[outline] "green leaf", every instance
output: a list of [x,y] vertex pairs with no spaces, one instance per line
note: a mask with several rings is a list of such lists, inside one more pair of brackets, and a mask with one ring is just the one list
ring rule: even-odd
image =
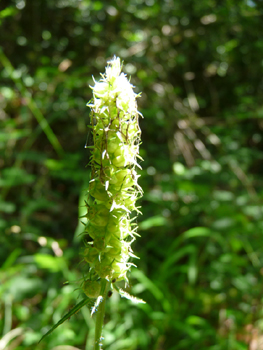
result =
[[[93,303],[92,299],[91,299],[87,297],[84,299],[76,305],[63,317],[42,337],[39,342],[40,343],[44,338],[52,333],[58,326],[62,324],[73,315],[79,311],[82,307],[89,303]],[[90,305],[89,306],[90,308]]]
[[4,187],[4,186],[8,187],[19,186],[26,184],[30,184],[34,182],[35,178],[35,176],[26,172],[24,169],[21,169],[17,167],[9,167],[11,168],[7,168],[3,169],[2,174],[2,178],[0,178],[0,187]]
[[65,266],[65,260],[61,257],[56,257],[46,254],[35,254],[34,257],[34,259],[36,263],[40,268],[47,269],[53,272],[62,271]]
[[16,8],[14,7],[10,7],[12,6],[5,8],[4,10],[0,11],[0,17],[1,19],[6,17],[14,15],[18,12]]
[[206,236],[210,236],[212,234],[211,230],[205,227],[196,227],[191,229],[190,229],[183,234],[183,239],[187,239],[195,237]]
[[196,247],[192,244],[188,245],[187,245],[179,249],[175,252],[173,254],[171,253],[162,265],[161,268],[161,273],[164,278],[165,274],[164,271],[169,271],[169,269],[171,266],[172,265],[178,262],[178,261],[186,256],[190,256],[195,253],[196,253]]
[[167,220],[164,217],[160,216],[154,216],[142,222],[139,226],[141,230],[147,230],[153,227],[165,226],[167,224]]
[[15,264],[16,259],[21,255],[22,251],[22,249],[18,248],[15,249],[10,253],[5,261],[2,265],[1,269],[3,270],[8,268]]
[[14,212],[16,209],[16,208],[15,204],[10,202],[0,201],[0,212],[7,213],[9,214]]

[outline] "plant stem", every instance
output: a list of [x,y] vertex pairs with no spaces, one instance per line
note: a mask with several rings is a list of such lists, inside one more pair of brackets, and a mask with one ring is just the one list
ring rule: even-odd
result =
[[101,344],[102,330],[104,318],[105,311],[105,307],[107,291],[108,283],[109,283],[106,279],[102,279],[101,282],[101,292],[100,294],[102,297],[103,298],[98,307],[98,310],[96,316],[95,336],[94,349],[95,350],[100,350],[101,348]]

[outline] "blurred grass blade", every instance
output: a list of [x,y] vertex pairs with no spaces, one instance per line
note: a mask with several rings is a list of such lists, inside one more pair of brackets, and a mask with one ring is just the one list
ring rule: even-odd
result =
[[210,229],[206,227],[195,227],[186,231],[175,239],[174,239],[173,243],[169,249],[169,252],[166,254],[169,255],[185,241],[185,240],[198,237],[208,237],[211,239],[215,240],[223,247],[225,243],[224,238],[217,232]]
[[46,135],[49,141],[58,155],[62,157],[64,152],[62,147],[53,131],[49,125],[46,119],[40,110],[37,106],[30,93],[24,85],[21,78],[16,77],[14,73],[15,70],[11,63],[0,47],[0,58],[1,62],[9,76],[14,82],[16,86],[22,95],[26,100],[28,108],[29,108],[39,124],[43,131]]
[[188,255],[190,256],[196,252],[196,247],[192,244],[188,245],[187,245],[181,248],[172,254],[173,253],[171,253],[161,266],[160,272],[162,277],[165,278],[167,274],[166,273],[172,265],[182,258]]
[[152,295],[156,298],[156,300],[160,301],[164,310],[164,311],[168,313],[171,307],[170,303],[169,302],[165,297],[162,290],[151,280],[147,277],[145,275],[142,271],[134,269],[132,273],[132,276],[136,278],[145,288],[146,289],[150,291]]
[[42,337],[39,342],[40,343],[43,339],[54,331],[58,326],[62,324],[73,315],[79,311],[82,307],[89,303],[93,304],[93,300],[87,297],[84,299],[76,305],[63,317]]
[[14,249],[9,255],[5,261],[2,265],[1,269],[2,269],[3,272],[4,270],[9,268],[14,265],[16,260],[21,254],[22,253],[22,249],[18,248],[16,249]]
[[183,239],[186,239],[195,237],[206,236],[210,236],[212,234],[211,230],[205,227],[194,227],[196,228],[192,228],[183,233]]
[[198,272],[197,252],[196,251],[190,256],[189,260],[189,264],[187,270],[187,272],[189,284],[193,285],[195,284],[197,280]]
[[139,228],[140,226],[140,230],[147,230],[153,227],[157,227],[164,226],[167,224],[167,219],[161,216],[154,216],[152,217],[147,219],[140,223]]
[[6,350],[7,348],[8,343],[13,339],[23,334],[26,331],[21,327],[19,328],[17,328],[13,329],[3,336],[1,340],[0,341],[0,350]]

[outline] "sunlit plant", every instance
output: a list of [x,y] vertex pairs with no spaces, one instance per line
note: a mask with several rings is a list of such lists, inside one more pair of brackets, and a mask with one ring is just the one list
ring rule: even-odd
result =
[[105,307],[106,297],[109,291],[114,289],[123,297],[139,302],[144,302],[132,296],[117,286],[117,282],[123,280],[128,283],[127,273],[133,264],[129,258],[137,258],[133,253],[131,245],[137,235],[136,215],[140,212],[135,202],[142,194],[142,190],[138,183],[137,166],[138,168],[139,148],[141,132],[138,121],[140,114],[137,109],[136,99],[138,95],[133,91],[133,87],[123,72],[120,58],[114,57],[108,64],[104,73],[99,81],[94,81],[92,100],[87,104],[91,111],[90,117],[93,140],[90,162],[91,168],[91,177],[86,204],[87,209],[84,236],[85,249],[83,254],[84,260],[89,266],[87,275],[81,285],[82,289],[87,297],[72,309],[48,334],[66,319],[85,305],[89,303],[91,299],[95,300],[91,313],[96,312],[96,323],[94,349],[97,350],[101,348],[101,338]]
[[114,57],[109,63],[100,81],[96,81],[93,90],[93,99],[88,105],[91,109],[91,124],[93,139],[91,162],[92,171],[87,204],[87,223],[85,231],[92,240],[87,241],[87,247],[84,254],[84,260],[90,264],[90,282],[84,284],[84,290],[87,296],[100,298],[96,323],[95,350],[99,348],[104,312],[104,306],[109,285],[114,286],[117,281],[124,280],[128,283],[127,272],[133,264],[129,261],[129,257],[135,257],[131,248],[131,244],[134,240],[136,235],[136,225],[131,218],[131,214],[140,212],[136,206],[136,200],[142,195],[142,191],[137,181],[138,177],[136,170],[138,163],[140,137],[141,133],[138,122],[139,114],[137,110],[136,95],[125,74],[121,72],[121,59]]

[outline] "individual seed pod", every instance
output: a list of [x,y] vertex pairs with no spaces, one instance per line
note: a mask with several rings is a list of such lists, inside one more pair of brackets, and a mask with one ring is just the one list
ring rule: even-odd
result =
[[85,229],[89,232],[89,236],[93,239],[96,237],[104,237],[106,233],[106,226],[97,226],[93,224],[89,221],[88,222]]
[[125,205],[126,208],[130,211],[136,210],[136,207],[134,201],[134,197],[133,193],[131,193],[127,192],[127,195],[125,194],[124,198],[117,198],[116,201],[118,203]]
[[114,269],[112,268],[113,260],[110,256],[104,254],[103,256],[102,254],[100,261],[98,261],[95,265],[95,272],[102,278],[106,278],[109,280],[111,279],[114,273]]
[[131,231],[130,221],[125,218],[122,219],[124,220],[118,221],[112,221],[114,220],[109,221],[109,222],[106,229],[108,233],[112,236],[118,237],[121,239],[122,239],[128,235],[126,233]]
[[110,247],[108,250],[108,256],[113,257],[111,258],[119,259],[117,258],[121,255],[124,255],[128,257],[128,245],[126,241],[120,240],[118,244],[116,239],[113,239],[109,241],[109,245]]
[[116,138],[109,139],[108,143],[107,150],[109,154],[110,158],[112,158],[112,156],[117,149],[118,149],[120,145],[120,141]]
[[122,220],[122,218],[123,220],[126,214],[125,211],[121,210],[113,209],[115,210],[111,210],[110,213],[109,218],[108,225],[119,225]]
[[96,180],[90,183],[89,192],[94,198],[100,201],[107,202],[109,199],[109,195],[107,191],[105,189],[105,184],[101,183],[100,179],[98,177]]
[[84,252],[84,260],[90,264],[92,265],[93,264],[97,262],[98,260],[98,253],[97,249],[94,249],[96,248],[89,246],[91,247],[86,248]]
[[87,280],[88,281],[84,281],[82,288],[85,294],[90,298],[96,298],[100,295],[101,285],[99,281],[95,281]]
[[117,131],[115,130],[119,130],[120,126],[120,123],[121,115],[119,120],[119,118],[115,118],[111,121],[110,128],[111,129],[115,129],[114,133],[115,132]]
[[100,237],[96,237],[94,240],[94,241],[93,245],[95,249],[97,249],[98,252],[104,252],[106,248],[105,239]]
[[106,226],[108,222],[109,218],[109,211],[106,206],[105,206],[101,204],[98,204],[91,207],[90,206],[87,216],[90,221],[90,223],[96,226]]
[[116,177],[118,182],[121,183],[129,177],[131,176],[131,170],[129,169],[124,169],[122,170],[117,170],[115,174],[115,178]]
[[126,164],[125,156],[124,155],[120,155],[118,156],[114,156],[112,162],[113,165],[117,167],[124,167]]

